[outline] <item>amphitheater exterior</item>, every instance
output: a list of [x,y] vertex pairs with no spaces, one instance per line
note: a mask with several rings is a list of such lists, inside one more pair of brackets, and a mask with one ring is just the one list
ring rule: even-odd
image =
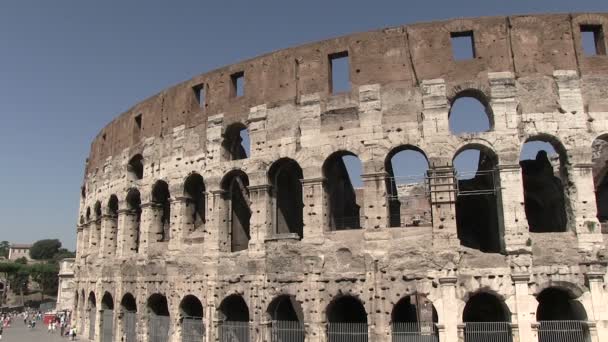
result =
[[[608,13],[485,17],[416,24],[356,34],[281,50],[202,74],[147,98],[113,120],[96,135],[86,164],[79,209],[73,316],[81,337],[97,341],[294,341],[540,341],[608,341],[607,241],[603,221],[608,219],[608,181],[604,182],[608,147]],[[489,122],[489,130],[459,134],[451,133],[451,106],[464,96],[482,103]],[[402,150],[422,154],[429,166],[414,185],[401,184],[390,159]],[[480,152],[478,168],[470,178],[462,178],[454,169],[454,157],[469,148]],[[519,161],[523,144],[533,141],[549,143],[560,156],[555,160],[539,153],[534,159]],[[336,91],[332,77],[334,61],[348,59],[348,91]],[[455,38],[469,39],[473,49],[471,58],[454,59],[452,45]],[[362,166],[360,185],[350,181],[347,160],[358,158]],[[584,52],[583,33],[594,37],[595,53]]]

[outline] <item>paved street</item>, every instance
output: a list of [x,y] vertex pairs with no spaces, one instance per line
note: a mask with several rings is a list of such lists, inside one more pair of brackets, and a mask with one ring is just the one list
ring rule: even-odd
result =
[[13,322],[10,328],[5,328],[1,342],[42,342],[40,341],[48,342],[69,341],[69,338],[61,338],[58,331],[54,334],[49,334],[46,327],[38,322],[35,329],[30,329],[25,326],[24,325],[22,320],[18,320]]

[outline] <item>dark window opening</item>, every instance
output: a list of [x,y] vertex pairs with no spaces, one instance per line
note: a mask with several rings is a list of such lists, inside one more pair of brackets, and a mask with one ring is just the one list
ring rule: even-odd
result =
[[368,342],[368,336],[367,314],[365,308],[359,300],[350,296],[342,296],[332,301],[328,306],[326,311],[328,323],[327,331],[328,337],[328,342],[337,342],[341,341],[358,342]]
[[565,232],[567,228],[566,199],[564,186],[567,182],[567,173],[560,156],[549,142],[543,141],[529,141],[524,144],[520,158],[520,164],[522,171],[524,194],[525,212],[530,232],[536,233],[549,232]]
[[385,164],[385,169],[388,174],[386,182],[389,208],[389,227],[395,227],[422,226],[432,226],[431,208],[427,182],[426,178],[429,165],[424,153],[417,148],[412,146],[401,146],[391,151],[388,155]]
[[167,183],[163,181],[157,181],[152,191],[152,202],[156,204],[161,215],[157,215],[158,221],[157,219],[156,225],[157,241],[168,241],[170,232],[170,221],[171,211],[169,187]]
[[143,158],[141,154],[136,154],[136,155],[132,157],[128,163],[127,170],[133,179],[137,180],[141,180],[143,177],[144,168],[143,165]]
[[180,304],[180,309],[182,316],[189,317],[194,317],[203,318],[203,308],[202,304],[198,298],[193,295],[186,295],[182,300]]
[[108,212],[109,216],[113,218],[117,218],[118,216],[118,212],[119,208],[118,199],[116,195],[111,195],[109,200],[108,201]]
[[101,219],[102,215],[101,203],[98,201],[97,201],[94,206],[95,218],[97,221]]
[[201,84],[194,86],[193,89],[199,108],[204,109],[206,106],[206,89],[205,84]]
[[605,38],[603,30],[602,25],[581,25],[580,27],[582,44],[584,55],[587,56],[606,55],[606,51]]
[[416,294],[403,298],[395,304],[391,315],[392,341],[396,342],[409,341],[409,339],[416,340],[422,340],[431,342],[438,341],[438,332],[435,325],[438,321],[438,315],[431,301],[423,295],[419,294]]
[[475,47],[473,31],[464,31],[462,32],[454,32],[450,33],[453,60],[457,61],[464,60],[468,60],[476,58],[476,54]]
[[510,322],[510,313],[505,303],[493,294],[483,292],[479,292],[469,298],[465,306],[463,313],[463,322],[467,323],[472,322]]
[[81,186],[81,198],[83,198],[83,200],[86,196],[86,188],[83,184],[83,186]]
[[339,93],[348,92],[351,90],[350,78],[350,74],[349,57],[347,51],[337,53],[329,55],[329,79],[330,93],[335,94]]
[[224,153],[224,160],[239,160],[249,158],[250,154],[250,139],[248,130],[246,126],[240,123],[236,123],[229,126],[225,131],[222,145]]
[[140,130],[141,130],[142,126],[142,114],[139,114],[135,116],[134,119],[136,126],[137,129]]
[[493,115],[484,95],[479,92],[471,90],[463,92],[457,95],[452,103],[449,114],[449,129],[452,134],[473,133],[479,133],[489,131],[492,126],[492,119]]
[[536,316],[537,321],[573,320],[587,321],[587,315],[581,302],[577,301],[568,291],[558,288],[551,287],[544,290],[537,296],[538,306]]
[[192,232],[197,230],[203,227],[205,223],[205,187],[203,177],[196,173],[192,173],[186,180],[184,184],[184,192],[188,200],[187,207],[187,215],[190,219],[189,225],[191,227],[189,231]]
[[148,322],[149,341],[168,341],[170,326],[170,316],[168,308],[167,299],[164,295],[158,294],[152,294],[147,301],[148,315]]
[[456,201],[456,214],[457,232],[461,245],[489,253],[500,253],[503,249],[503,234],[500,222],[498,200],[500,186],[499,186],[496,172],[497,166],[497,157],[493,152],[483,147],[472,146],[462,149],[455,157],[453,163],[455,168],[458,191]]
[[361,228],[361,208],[364,207],[363,185],[361,175],[362,166],[360,160],[352,153],[345,151],[333,153],[326,161],[323,166],[323,174],[325,178],[325,190],[327,198],[329,226],[330,230],[339,230],[356,229]]
[[141,203],[141,197],[139,191],[135,189],[131,189],[128,193],[126,199],[128,209],[130,213],[130,219],[132,220],[130,224],[131,228],[129,233],[131,239],[129,245],[131,250],[137,253],[139,250],[140,234],[141,212],[142,214]]
[[136,312],[137,310],[137,306],[136,301],[132,294],[128,293],[123,296],[123,298],[121,302],[122,309],[128,312]]
[[238,295],[231,295],[223,300],[219,307],[220,315],[224,322],[249,322],[249,310],[247,305],[242,297]]
[[91,211],[90,207],[88,207],[87,206],[86,211],[85,217],[86,219],[87,224],[91,219]]
[[108,293],[106,292],[102,298],[102,307],[104,310],[114,310],[114,302],[112,296]]
[[231,75],[231,97],[240,97],[244,96],[244,72],[238,72]]
[[274,163],[270,169],[269,176],[272,186],[272,193],[274,209],[274,216],[275,232],[278,234],[284,234],[288,233],[297,234],[301,239],[303,236],[303,204],[301,179],[303,178],[302,170],[298,164],[292,159],[285,158]]
[[235,171],[226,176],[222,183],[222,187],[225,192],[226,207],[228,208],[227,215],[228,226],[230,230],[230,237],[231,251],[234,252],[248,249],[250,237],[250,226],[251,210],[249,206],[250,201],[248,188],[249,182],[247,175],[240,171]]
[[276,337],[276,341],[305,342],[305,333],[303,312],[299,304],[293,296],[286,295],[282,295],[271,302],[268,308],[267,313],[272,321],[271,326],[272,337]]

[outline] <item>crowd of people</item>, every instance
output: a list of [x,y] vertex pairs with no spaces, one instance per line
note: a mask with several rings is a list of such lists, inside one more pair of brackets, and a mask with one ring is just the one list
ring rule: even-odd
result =
[[40,326],[40,324],[46,325],[49,334],[56,334],[58,329],[60,336],[75,340],[76,334],[76,328],[71,325],[71,312],[66,310],[58,313],[43,315],[42,311],[32,310],[25,310],[21,312],[8,312],[0,314],[0,340],[2,340],[4,329],[10,328],[12,323],[16,320],[22,319],[25,326],[32,330],[36,329],[37,322]]

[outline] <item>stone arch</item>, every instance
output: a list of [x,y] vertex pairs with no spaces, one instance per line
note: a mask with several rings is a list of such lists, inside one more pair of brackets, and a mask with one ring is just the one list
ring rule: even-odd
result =
[[89,338],[90,340],[94,339],[94,338],[96,334],[96,324],[97,306],[95,293],[92,290],[89,294],[87,302],[88,320]]
[[194,295],[189,294],[184,297],[179,304],[181,327],[181,333],[182,341],[186,342],[189,341],[202,341],[204,337],[204,324],[203,320],[204,310],[202,302]]
[[101,335],[101,341],[105,341],[109,342],[114,341],[114,301],[113,297],[110,293],[106,291],[102,298],[101,305],[102,313],[100,323],[101,323],[101,327],[100,331]]
[[273,204],[273,213],[274,233],[279,234],[283,234],[287,233],[296,234],[299,238],[303,238],[303,193],[301,181],[303,178],[303,173],[301,168],[297,162],[289,158],[281,158],[273,163],[269,169],[268,174],[268,178],[271,185],[271,192]]
[[147,302],[148,322],[148,335],[150,341],[159,341],[168,342],[170,327],[170,312],[166,296],[159,293],[154,293],[148,297]]
[[92,208],[88,207],[87,206],[85,215],[86,221],[87,223],[91,221],[91,209]]
[[116,195],[112,194],[109,198],[107,204],[107,213],[110,217],[114,218],[118,218],[119,202],[118,198]]
[[426,178],[430,165],[427,157],[423,150],[418,147],[413,145],[405,144],[396,147],[389,151],[386,156],[384,168],[387,174],[386,183],[388,197],[389,227],[416,226],[432,226],[432,220],[430,200],[428,193]]
[[226,221],[228,225],[230,240],[231,251],[235,252],[248,249],[250,237],[250,222],[251,214],[249,192],[249,179],[246,173],[241,170],[236,169],[229,172],[224,176],[221,182],[221,187],[224,192],[224,198],[226,209]]
[[135,297],[131,293],[127,292],[123,296],[121,300],[120,305],[121,312],[123,316],[122,320],[120,321],[122,334],[126,337],[124,342],[135,342],[137,337],[136,329],[137,323],[137,303]]
[[95,219],[96,221],[100,220],[102,216],[102,212],[101,203],[100,201],[96,201],[94,205],[94,209]]
[[368,340],[368,321],[366,309],[361,301],[356,297],[349,295],[339,295],[332,300],[326,307],[326,318],[328,323],[327,328],[327,336],[329,342],[336,342],[346,340],[354,342],[363,342]]
[[500,189],[499,179],[496,173],[498,165],[498,158],[494,151],[485,145],[475,143],[461,146],[454,156],[453,162],[458,183],[458,191],[456,201],[456,219],[458,236],[462,245],[468,247],[478,249],[484,252],[498,253],[504,250],[504,231],[501,218],[500,192],[496,189]]
[[110,293],[106,291],[103,296],[102,298],[101,305],[103,310],[114,310],[114,302],[113,297]]
[[219,313],[222,321],[227,322],[249,322],[250,318],[249,308],[246,302],[242,296],[238,294],[233,294],[224,298],[220,304],[218,308]]
[[[466,84],[460,86],[454,87],[448,98],[450,106],[450,110],[448,116],[450,131],[457,134],[462,133],[476,133],[494,130],[494,115],[490,103],[490,99],[482,89],[478,88],[476,84]],[[487,124],[482,125],[481,130],[471,130],[460,127],[461,121],[467,120],[463,115],[473,115],[476,122],[483,120],[487,120]],[[468,113],[462,113],[466,110]]]
[[485,322],[510,322],[511,318],[511,314],[509,309],[502,297],[490,291],[484,290],[480,290],[473,293],[467,298],[462,315],[462,321],[466,323],[470,322],[474,323]]
[[233,160],[239,160],[249,158],[250,152],[243,142],[247,143],[248,142],[243,140],[249,140],[249,132],[247,126],[241,122],[237,122],[229,125],[224,132],[222,144],[223,152],[223,159],[228,161]]
[[585,309],[581,302],[577,300],[576,293],[572,291],[572,287],[564,287],[562,283],[562,286],[551,286],[545,288],[536,295],[538,303],[536,314],[537,321],[575,320],[582,321],[587,321],[587,314]]
[[141,154],[135,154],[128,162],[127,167],[127,171],[130,179],[135,180],[139,180],[143,179],[144,170],[143,157]]
[[157,223],[155,221],[157,237],[156,241],[168,241],[170,238],[170,229],[171,207],[171,197],[168,183],[163,180],[157,180],[153,186],[151,194],[151,200],[158,208],[156,209],[160,215],[157,215]]
[[190,227],[190,233],[204,227],[206,219],[206,210],[205,199],[206,191],[204,180],[200,174],[193,172],[184,180],[184,195],[187,200],[187,212],[186,214],[189,219]]
[[299,322],[303,325],[304,319],[304,313],[302,308],[299,302],[297,301],[295,296],[287,294],[282,294],[275,297],[270,303],[267,308],[266,313],[269,320],[276,321],[295,321]]
[[424,295],[416,293],[402,297],[397,303],[395,303],[391,312],[391,322],[423,322],[438,323],[438,314],[436,309],[432,302]]
[[325,179],[325,192],[327,197],[329,230],[336,230],[357,229],[361,228],[360,215],[363,197],[362,193],[361,185],[356,183],[361,182],[360,177],[355,177],[349,174],[347,163],[344,157],[354,157],[361,164],[361,160],[354,153],[342,150],[333,153],[326,159],[323,165],[323,175]]
[[142,212],[141,201],[141,196],[139,190],[132,188],[128,190],[126,197],[126,205],[131,217],[132,217],[132,221],[129,227],[124,227],[129,230],[131,234],[130,248],[132,251],[139,252],[139,247],[141,235],[141,216]]

